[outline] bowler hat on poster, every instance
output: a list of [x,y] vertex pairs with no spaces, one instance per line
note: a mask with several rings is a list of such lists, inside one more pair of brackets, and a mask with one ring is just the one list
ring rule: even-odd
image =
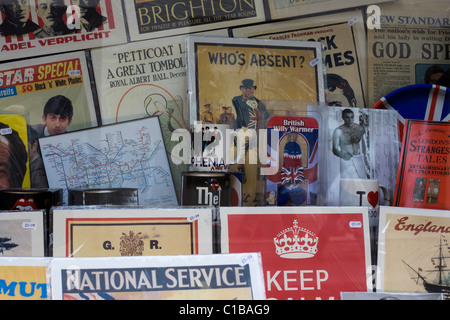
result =
[[241,84],[240,89],[244,87],[247,88],[253,87],[254,89],[258,88],[254,85],[254,80],[250,79],[244,79]]

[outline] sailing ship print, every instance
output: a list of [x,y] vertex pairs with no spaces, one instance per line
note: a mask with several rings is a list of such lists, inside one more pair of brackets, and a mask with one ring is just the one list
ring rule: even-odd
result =
[[446,261],[450,258],[450,247],[447,239],[441,234],[439,243],[437,252],[430,258],[433,266],[433,270],[424,270],[419,267],[416,269],[412,267],[406,262],[401,260],[411,273],[411,279],[415,280],[417,284],[421,283],[426,292],[431,293],[442,293],[445,299],[450,300],[450,269]]

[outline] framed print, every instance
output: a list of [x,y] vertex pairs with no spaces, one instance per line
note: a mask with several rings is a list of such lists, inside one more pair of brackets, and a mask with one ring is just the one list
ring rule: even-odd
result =
[[406,119],[405,124],[404,135],[397,174],[397,178],[394,199],[394,206],[405,207],[426,208],[431,209],[446,210],[450,210],[450,200],[448,197],[450,189],[449,166],[449,160],[447,155],[450,153],[449,141],[450,131],[450,122]]
[[321,144],[319,141],[319,134],[322,124],[320,115],[310,112],[305,112],[305,116],[301,116],[300,108],[296,116],[290,115],[277,115],[270,118],[267,125],[269,135],[276,137],[276,143],[272,145],[272,139],[268,137],[268,152],[270,159],[277,163],[277,169],[275,174],[266,176],[265,183],[266,187],[265,192],[266,205],[290,206],[313,205],[317,204],[318,193],[320,193],[320,186],[318,180],[318,168],[320,164],[320,157],[318,149]]
[[367,100],[367,45],[363,14],[361,10],[351,10],[337,13],[298,18],[280,22],[266,23],[262,25],[238,27],[232,28],[233,37],[258,38],[280,40],[320,41],[324,48],[323,57],[326,70],[326,94],[327,104],[331,105],[351,107],[368,107]]
[[179,208],[167,209],[94,207],[78,208],[60,208],[54,209],[54,257],[106,257],[121,256],[195,254],[211,254],[213,246],[212,209],[208,208],[188,209]]
[[[68,0],[27,0],[14,5],[14,1],[6,1],[2,9],[3,13],[0,18],[0,60],[9,60],[25,57],[32,57],[51,54],[85,49],[95,47],[107,46],[127,42],[121,0],[113,0],[74,1]],[[25,17],[16,24],[14,17],[16,9]]]
[[253,250],[261,253],[265,280],[267,299],[290,300],[339,300],[341,291],[359,291],[366,292],[372,289],[367,282],[370,272],[370,252],[367,208],[355,207],[258,207],[239,208],[225,207],[220,209],[221,227],[221,239],[222,253],[235,253]]
[[262,0],[240,0],[205,1],[200,2],[184,0],[168,3],[162,0],[132,0],[130,1],[125,1],[125,8],[127,16],[130,37],[132,41],[171,36],[175,34],[185,34],[211,30],[265,21],[265,15]]
[[186,255],[165,256],[116,258],[56,258],[52,260],[51,266],[52,288],[52,296],[54,300],[199,300],[264,300],[265,296],[260,256],[256,253],[247,253],[243,254],[215,255]]
[[50,283],[50,271],[48,270],[51,260],[50,258],[34,258],[26,257],[22,258],[2,257],[0,259],[0,283],[2,283],[2,289],[0,292],[0,300],[51,300]]
[[68,189],[81,188],[138,188],[139,205],[148,206],[170,206],[178,204],[158,117],[151,117],[68,133],[63,136],[51,136],[40,138],[39,143],[50,187],[63,189],[63,205],[68,205]]
[[263,0],[268,9],[270,15],[269,18],[273,20],[298,16],[321,13],[328,11],[343,9],[348,8],[374,4],[393,0],[293,0]]
[[[317,42],[299,41],[285,41],[258,39],[201,37],[192,35],[187,37],[188,71],[188,91],[191,111],[190,120],[192,125],[201,120],[201,115],[208,110],[212,113],[210,123],[218,123],[223,107],[230,107],[235,117],[233,124],[234,129],[244,128],[255,129],[262,128],[267,120],[266,109],[260,100],[298,101],[311,102],[325,102],[324,93],[324,73],[321,44]],[[241,103],[243,95],[242,90],[248,88],[255,89],[252,96]]]
[[449,298],[450,288],[446,280],[448,275],[447,270],[450,224],[450,211],[444,210],[391,207],[380,207],[380,227],[378,247],[377,292],[400,292],[433,293],[443,294],[445,299]]
[[43,211],[7,211],[0,211],[0,257],[45,257],[46,241],[46,229],[44,225],[44,215]]
[[435,293],[399,293],[377,292],[369,292],[365,293],[359,292],[341,292],[341,300],[402,300],[443,300],[443,294]]

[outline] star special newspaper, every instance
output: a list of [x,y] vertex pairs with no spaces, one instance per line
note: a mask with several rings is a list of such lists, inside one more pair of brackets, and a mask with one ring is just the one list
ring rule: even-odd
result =
[[129,0],[125,2],[130,37],[132,41],[171,36],[175,34],[179,35],[235,26],[266,21],[262,0],[225,0],[195,1],[183,0],[175,1],[153,0]]
[[54,258],[51,263],[52,289],[52,296],[54,300],[253,300],[264,300],[265,296],[260,255],[256,253],[247,253],[243,254],[182,256],[184,255],[168,256],[113,258]]
[[450,122],[418,120],[406,119],[404,132],[404,136],[397,176],[396,188],[394,198],[394,206],[423,208],[434,209],[450,209],[450,200],[448,196],[450,192],[450,167],[449,163],[450,143]]
[[220,209],[222,227],[221,236],[222,253],[235,253],[253,250],[261,253],[265,279],[267,299],[288,300],[339,300],[341,291],[352,291],[367,292],[369,288],[368,280],[371,266],[367,207],[342,207],[338,208],[326,207],[269,207],[227,208]]

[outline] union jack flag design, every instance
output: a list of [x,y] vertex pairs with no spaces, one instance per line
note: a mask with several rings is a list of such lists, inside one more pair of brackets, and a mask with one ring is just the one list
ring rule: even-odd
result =
[[290,168],[282,167],[281,170],[281,181],[280,181],[282,185],[290,184],[294,185],[298,184],[306,182],[305,181],[303,170],[303,167],[298,167]]
[[372,108],[377,109],[382,109],[395,110],[398,112],[399,127],[400,138],[402,136],[405,119],[427,120],[434,121],[450,121],[450,89],[439,85],[423,84],[417,84],[404,87],[394,91],[381,98]]

